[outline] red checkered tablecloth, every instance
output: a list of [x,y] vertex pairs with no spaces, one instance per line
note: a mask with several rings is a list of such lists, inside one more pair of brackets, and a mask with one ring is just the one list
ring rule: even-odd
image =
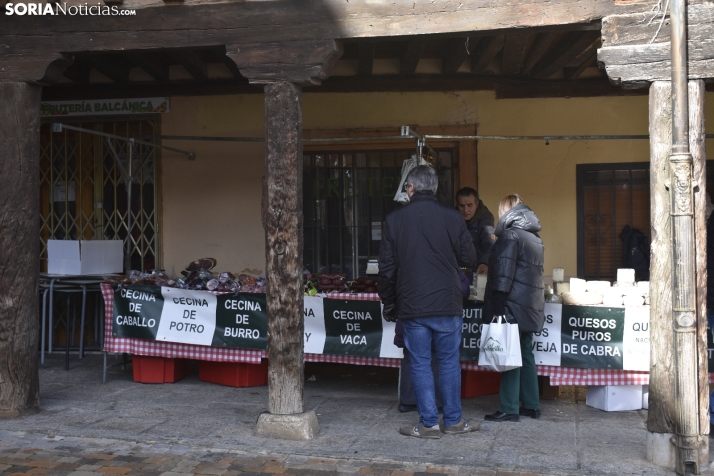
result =
[[340,293],[334,292],[332,293],[322,294],[318,294],[319,297],[330,299],[359,300],[362,301],[379,301],[380,299],[378,293],[361,293],[357,294],[345,293]]
[[[267,358],[267,352],[263,350],[212,347],[186,344],[161,342],[139,339],[112,336],[112,321],[114,292],[110,284],[101,284],[105,305],[105,336],[104,351],[172,358],[184,358],[202,360],[232,362],[260,363],[261,359]],[[649,372],[634,371],[559,367],[538,365],[536,374],[550,377],[550,385],[556,386],[565,385],[590,386],[613,385],[647,385],[649,381]],[[400,367],[401,359],[342,355],[305,354],[305,362],[322,362],[389,367]],[[380,300],[376,293],[351,294],[345,293],[332,293],[321,297],[332,299],[361,300]],[[470,361],[461,361],[462,370],[489,371]],[[709,383],[714,383],[714,374],[709,373]]]
[[[537,375],[550,377],[550,385],[555,386],[566,385],[589,386],[618,385],[648,385],[649,381],[649,373],[640,371],[577,368],[536,365]],[[488,371],[489,370],[479,366],[474,362],[461,362],[461,367],[465,370]]]
[[401,359],[395,358],[388,358],[342,355],[316,354],[305,354],[305,362],[323,362],[347,364],[358,365],[365,365],[387,367],[393,367],[398,368],[401,364]]

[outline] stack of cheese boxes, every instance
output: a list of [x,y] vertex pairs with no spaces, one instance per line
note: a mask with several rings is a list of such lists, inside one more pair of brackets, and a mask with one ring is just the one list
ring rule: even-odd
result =
[[[578,305],[601,305],[609,307],[637,307],[649,304],[649,281],[635,282],[635,271],[631,269],[618,269],[616,282],[612,284],[608,281],[588,281],[572,277],[569,282],[564,282],[563,268],[555,268],[553,272],[555,294],[561,297],[560,301],[565,304]],[[595,408],[607,411],[627,411],[648,408],[648,386],[630,385],[619,386],[587,386],[586,404]]]

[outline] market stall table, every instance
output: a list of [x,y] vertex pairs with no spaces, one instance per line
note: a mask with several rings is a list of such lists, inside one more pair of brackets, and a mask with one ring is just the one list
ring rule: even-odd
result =
[[[114,300],[114,291],[110,285],[102,284],[102,291],[105,301],[105,333],[104,348],[105,352],[114,352],[148,356],[222,362],[237,362],[258,364],[268,356],[264,349],[249,349],[154,341],[152,340],[115,336],[112,332],[112,324]],[[647,385],[649,381],[649,372],[643,371],[595,368],[579,368],[545,365],[537,365],[537,373],[541,376],[548,376],[552,386],[569,385],[587,386],[600,385]],[[401,358],[352,355],[305,353],[305,362],[323,362],[391,367],[400,368]],[[379,301],[378,294],[361,294],[333,293],[323,297],[327,299],[362,301]],[[486,371],[473,361],[461,361],[462,369],[470,371]]]

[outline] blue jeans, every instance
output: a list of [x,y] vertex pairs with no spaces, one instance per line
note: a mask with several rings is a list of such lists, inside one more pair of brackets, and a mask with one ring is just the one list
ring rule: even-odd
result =
[[448,426],[457,424],[461,420],[462,412],[460,396],[461,384],[461,371],[459,361],[459,350],[462,327],[462,316],[450,316],[448,317],[425,317],[403,320],[405,345],[411,357],[411,377],[416,396],[416,401],[421,423],[426,427],[432,427],[438,424],[438,413],[436,400],[434,379],[431,366],[431,345],[433,340],[439,365],[439,388],[443,409],[444,424]]

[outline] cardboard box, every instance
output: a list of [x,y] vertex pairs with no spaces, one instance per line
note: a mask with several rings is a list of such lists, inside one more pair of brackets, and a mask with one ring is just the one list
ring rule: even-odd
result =
[[606,411],[623,411],[638,410],[642,408],[642,404],[643,394],[641,385],[626,385],[622,386],[591,386],[587,387],[586,400],[586,405]]
[[86,275],[112,273],[123,273],[123,242],[119,240],[48,240],[48,274],[67,275]]

